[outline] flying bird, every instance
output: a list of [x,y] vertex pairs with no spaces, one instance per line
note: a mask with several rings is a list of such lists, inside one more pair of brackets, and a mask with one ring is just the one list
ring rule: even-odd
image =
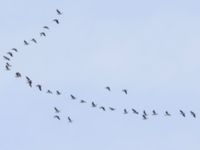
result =
[[16,78],[20,78],[21,76],[22,75],[18,72],[16,72],[15,76],[16,74]]
[[41,32],[40,35],[41,36],[46,36],[46,33],[45,32]]
[[158,115],[156,111],[154,109],[152,112],[152,115],[155,115],[153,116]]
[[37,84],[36,87],[38,87],[39,91],[42,91],[42,86],[39,84]]
[[49,27],[48,26],[44,26],[43,28],[49,30]]
[[60,93],[57,89],[56,93],[57,95],[61,95],[61,91]]
[[7,52],[7,54],[12,57],[13,57],[13,54],[11,52]]
[[59,20],[57,19],[52,20],[57,23],[58,24],[59,24]]
[[75,96],[71,94],[71,96],[70,94],[71,99],[75,100],[77,98]]
[[80,100],[80,103],[86,103],[86,101],[84,100]]
[[29,80],[27,82],[30,87],[32,87],[32,82],[33,81]]
[[56,10],[56,11],[58,15],[62,15],[61,11],[57,9]]
[[124,114],[128,114],[128,113],[127,109],[122,110],[124,111]]
[[114,109],[116,108],[110,107],[108,108],[112,111],[116,110]]
[[186,116],[184,112],[181,110],[180,111],[181,114],[184,118]]
[[102,107],[98,107],[104,111],[106,110],[104,106],[100,106]]
[[196,118],[196,114],[192,111],[190,111],[191,115],[195,118]]
[[6,65],[10,67],[12,67],[12,65],[10,65],[7,61]]
[[52,94],[52,91],[51,90],[47,90],[48,95],[49,94]]
[[37,42],[35,38],[32,38],[31,41],[37,44]]
[[29,45],[29,44],[25,39],[24,41],[24,45]]
[[57,115],[55,115],[54,118],[55,118],[59,120],[60,120],[60,117]]
[[171,116],[171,114],[167,111],[165,111],[165,116]]
[[147,120],[148,119],[146,115],[143,114],[143,116],[142,114],[143,120]]
[[32,80],[30,78],[26,76],[26,78],[29,82],[30,81]]
[[72,123],[72,119],[68,116],[68,119],[69,123]]
[[108,85],[107,87],[104,87],[109,91],[111,91],[111,89]]
[[3,56],[4,59],[8,61],[10,61],[10,58],[9,58],[5,56]]
[[148,115],[144,109],[143,114],[143,115],[148,116]]
[[133,113],[134,113],[138,115],[139,113],[139,112],[132,108]]
[[7,71],[10,71],[10,69],[8,65],[5,66],[5,67]]
[[128,92],[127,89],[123,89],[122,92],[124,92],[127,96]]
[[96,107],[97,106],[93,101],[92,103],[92,107]]
[[54,109],[56,113],[60,113],[60,109],[59,111],[55,106]]
[[15,48],[10,49],[16,52],[17,52],[19,51]]

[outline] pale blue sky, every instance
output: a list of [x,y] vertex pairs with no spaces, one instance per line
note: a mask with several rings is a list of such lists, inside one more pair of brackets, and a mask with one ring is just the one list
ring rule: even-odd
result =
[[[122,1],[116,0],[86,0],[82,1],[78,0],[72,1],[67,0],[51,1],[44,0],[42,1],[9,0],[0,2],[1,34],[0,38],[1,42],[0,48],[1,56],[15,46],[19,51],[12,60],[13,68],[12,72],[6,72],[4,68],[4,60],[0,60],[1,71],[0,98],[0,116],[1,120],[0,127],[0,149],[5,150],[64,150],[68,149],[73,150],[119,150],[123,149],[128,150],[169,150],[189,150],[199,150],[200,133],[199,128],[200,118],[200,92],[200,62],[199,58],[200,40],[200,2],[196,0],[186,1],[175,0],[163,1],[154,0],[150,1],[145,0],[141,1],[127,0]],[[65,95],[59,96],[52,96],[39,92],[37,88],[29,89],[24,78],[20,79],[13,78],[16,70],[30,77],[35,84],[40,83],[45,89],[60,90]],[[90,104],[81,104],[70,100],[69,94],[73,94],[79,99],[84,99],[88,101],[94,101],[99,105],[112,106],[117,108],[117,112],[103,112],[98,109],[91,108]],[[156,117],[150,117],[147,121],[143,121],[141,116],[139,117],[131,113],[123,115],[121,110],[124,108],[131,109],[132,107],[141,112],[145,109],[149,114],[154,108],[160,115]],[[54,119],[54,105],[61,110],[61,122]],[[51,28],[47,33],[47,38],[38,36],[45,24]],[[38,44],[32,44],[27,47],[23,45],[23,40],[29,40],[33,37],[38,40]],[[163,116],[164,110],[168,110],[173,116],[169,118]],[[190,109],[197,113],[197,119],[193,119],[189,113]],[[187,118],[180,117],[179,109],[186,111]],[[55,11],[58,7],[64,14],[61,16],[57,16]],[[71,116],[74,121],[72,125],[67,122],[67,116]],[[113,89],[109,94],[104,88],[108,85]],[[60,25],[56,25],[52,20],[59,17]],[[129,94],[125,95],[120,91],[127,87]]]

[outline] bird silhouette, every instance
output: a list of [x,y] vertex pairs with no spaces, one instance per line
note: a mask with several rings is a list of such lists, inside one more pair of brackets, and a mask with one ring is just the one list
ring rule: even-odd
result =
[[12,67],[12,65],[10,65],[7,61],[6,66]]
[[21,76],[22,75],[18,72],[15,73],[16,78],[20,78]]
[[125,109],[123,110],[124,114],[128,114],[128,113],[127,109]]
[[80,103],[86,103],[86,101],[84,100],[80,100]]
[[27,82],[30,87],[32,87],[32,82],[33,81],[29,80]]
[[60,117],[57,115],[55,115],[54,118],[55,118],[59,120],[60,120]]
[[42,86],[39,84],[37,84],[36,87],[38,87],[39,91],[42,91]]
[[32,38],[31,41],[37,44],[37,42],[35,38]]
[[48,95],[49,94],[53,94],[51,90],[47,90]]
[[143,120],[147,120],[148,119],[146,115],[143,114],[143,116],[142,114]]
[[196,114],[192,111],[190,111],[191,115],[195,118],[196,118]]
[[111,89],[108,85],[107,87],[104,87],[109,91],[111,91]]
[[92,103],[92,107],[97,107],[97,106],[93,101]]
[[7,52],[7,54],[11,57],[13,57],[13,54],[11,52]]
[[143,114],[143,115],[148,116],[148,115],[144,109]]
[[71,94],[70,96],[72,100],[75,100],[77,98],[75,96]]
[[171,114],[167,111],[165,111],[165,116],[171,116]]
[[60,93],[57,89],[56,93],[57,95],[61,95],[61,91]]
[[26,75],[26,80],[29,81],[31,81],[31,79],[27,76]]
[[127,89],[123,89],[122,92],[124,92],[127,96],[128,92]]
[[116,108],[110,107],[108,108],[112,111],[116,110],[114,109]]
[[40,35],[41,36],[46,36],[46,33],[45,32],[41,32]]
[[10,49],[16,52],[17,52],[19,51],[15,48]]
[[52,20],[57,23],[58,24],[59,24],[59,20],[57,19]]
[[58,108],[54,107],[54,109],[56,113],[60,113],[60,109],[59,111]]
[[44,26],[43,28],[49,30],[49,27],[48,26]]
[[57,9],[56,10],[56,11],[58,15],[62,15],[61,11]]
[[158,115],[156,111],[154,109],[152,112],[152,115],[155,115],[153,116]]
[[184,118],[186,116],[184,112],[181,110],[180,111],[181,114]]
[[24,41],[24,45],[29,45],[29,44],[25,39]]
[[8,65],[5,66],[5,67],[7,71],[10,71],[10,69]]
[[5,56],[3,56],[4,59],[8,61],[10,61],[10,58],[9,58]]
[[69,123],[72,123],[72,119],[68,116],[68,119]]
[[132,108],[133,113],[134,113],[138,115],[139,113],[139,112]]
[[102,107],[98,107],[104,111],[106,111],[105,107],[104,106],[100,106]]

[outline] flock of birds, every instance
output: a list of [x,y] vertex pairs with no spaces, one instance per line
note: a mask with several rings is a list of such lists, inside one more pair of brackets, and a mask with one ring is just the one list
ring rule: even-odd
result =
[[[27,76],[24,76],[25,79],[29,87],[32,88],[34,85],[40,91],[44,91],[48,94],[51,94],[62,95],[62,94],[59,90],[53,91],[49,89],[46,89],[44,90],[43,86],[40,84],[33,85],[32,79]],[[3,57],[6,61],[5,65],[5,69],[8,71],[10,71],[12,66],[10,63],[11,62],[11,58],[14,57],[14,53],[18,53],[18,49],[16,48],[12,48],[10,52],[9,50]],[[141,112],[137,111],[136,109],[132,108],[131,111],[133,114],[141,116],[144,119],[142,120],[146,120],[150,117],[148,116],[154,116],[159,115],[157,111],[156,113],[156,110],[152,110],[151,114],[149,114],[144,110]],[[82,104],[87,103],[89,103],[91,107],[96,108],[98,108],[103,111],[116,111],[117,109],[113,107],[98,106],[94,101],[90,102],[81,99],[81,100],[78,101]],[[61,111],[56,107],[54,107],[55,114],[53,117],[58,120],[61,120],[61,118],[59,114]],[[30,41],[24,40],[23,42],[25,46],[31,45],[30,44],[31,42],[36,44],[39,42],[34,38],[33,37]],[[46,31],[51,30],[49,26],[43,26],[43,28],[45,31],[39,33],[41,37],[46,36]],[[15,75],[16,78],[21,78],[23,77],[21,73],[20,72],[16,72]],[[129,112],[129,110],[125,108],[121,110],[121,113],[126,114],[130,113]],[[166,110],[163,114],[164,116],[168,116],[168,117],[172,116],[172,114]],[[186,113],[182,110],[179,110],[179,112],[182,117],[186,117]],[[189,111],[190,115],[194,118],[196,118],[196,113],[192,111]],[[77,97],[72,94],[71,93],[70,98],[73,100],[77,100]],[[60,10],[56,9],[57,14],[58,16],[62,15],[62,12]],[[59,19],[55,18],[57,19],[53,19],[53,23],[54,21],[57,25],[58,24],[60,23]],[[106,90],[109,92],[111,92],[111,88],[110,86],[106,86],[105,89]],[[126,89],[122,89],[122,92],[126,95],[128,94],[128,90]],[[73,122],[70,116],[68,116],[67,119],[69,123],[71,123]]]

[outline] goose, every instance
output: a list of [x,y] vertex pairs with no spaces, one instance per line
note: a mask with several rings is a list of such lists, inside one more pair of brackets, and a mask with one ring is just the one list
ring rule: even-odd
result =
[[123,89],[122,92],[124,92],[127,96],[128,92],[127,89]]

